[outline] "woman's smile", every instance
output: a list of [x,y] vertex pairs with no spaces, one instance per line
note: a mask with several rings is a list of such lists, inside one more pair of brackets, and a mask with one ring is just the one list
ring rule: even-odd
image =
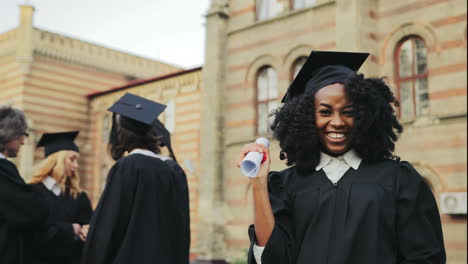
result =
[[319,132],[320,141],[324,152],[334,156],[340,155],[349,150],[350,146],[351,146],[350,133],[354,125],[354,107],[347,97],[344,86],[343,84],[336,83],[327,86],[318,90],[315,96],[314,102],[316,111],[315,118],[316,126]]

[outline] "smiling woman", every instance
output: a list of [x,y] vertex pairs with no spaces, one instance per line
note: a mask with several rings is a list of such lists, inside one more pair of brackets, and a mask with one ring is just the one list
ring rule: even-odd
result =
[[393,107],[398,107],[398,103],[387,84],[381,78],[367,78],[356,72],[369,54],[337,52],[319,52],[313,51],[289,88],[283,100],[284,105],[273,113],[275,120],[271,127],[291,167],[279,172],[269,172],[270,161],[268,149],[256,144],[248,144],[242,149],[240,157],[251,151],[265,153],[267,158],[260,168],[257,177],[250,179],[252,185],[255,217],[254,224],[248,229],[252,243],[249,254],[249,263],[287,264],[324,263],[358,263],[362,264],[423,262],[428,263],[445,263],[445,254],[440,219],[435,199],[425,181],[408,162],[402,162],[393,153],[398,134],[402,132],[402,127],[398,121]]

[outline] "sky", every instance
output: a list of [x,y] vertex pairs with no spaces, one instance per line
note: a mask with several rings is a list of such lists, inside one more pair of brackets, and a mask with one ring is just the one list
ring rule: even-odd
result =
[[19,4],[28,4],[35,7],[33,22],[35,27],[129,53],[157,60],[185,68],[191,68],[203,65],[204,57],[205,23],[205,15],[209,6],[210,0],[73,0],[0,0],[0,34],[18,26],[19,18]]

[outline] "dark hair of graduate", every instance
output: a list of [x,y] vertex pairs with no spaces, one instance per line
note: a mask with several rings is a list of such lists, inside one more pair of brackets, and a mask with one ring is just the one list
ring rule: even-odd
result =
[[[403,130],[397,118],[394,107],[400,106],[390,88],[385,82],[383,78],[365,78],[363,74],[355,74],[343,83],[348,97],[355,109],[355,119],[353,128],[351,132],[351,146],[362,159],[372,161],[389,159],[400,160],[393,153],[398,136]],[[275,118],[271,127],[275,138],[279,140],[281,151],[280,159],[287,159],[287,165],[293,165],[302,170],[314,170],[320,160],[320,141],[315,122],[315,110],[314,101],[315,93],[305,95],[303,94],[288,100],[283,106],[272,113]]]
[[[125,152],[129,152],[137,148],[146,149],[158,154],[160,151],[159,147],[160,143],[159,138],[152,129],[144,129],[141,123],[129,119],[125,117],[119,116],[115,114],[113,115],[112,126],[109,138],[109,147],[110,153],[113,159],[116,160],[120,159],[124,154]],[[127,125],[134,123],[134,129],[127,129],[120,124],[124,121]]]

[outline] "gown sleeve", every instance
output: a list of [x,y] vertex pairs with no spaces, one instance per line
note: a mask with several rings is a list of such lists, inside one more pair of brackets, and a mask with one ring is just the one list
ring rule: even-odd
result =
[[428,185],[413,167],[408,162],[402,162],[402,171],[397,184],[397,207],[397,221],[399,264],[422,263],[445,263],[446,259],[440,217],[435,199]]
[[76,251],[76,247],[81,243],[81,240],[75,235],[72,223],[64,222],[58,222],[49,225],[47,229],[41,232],[38,232],[35,234],[37,243],[39,244],[42,249],[41,255],[51,257],[61,257],[68,256]]
[[2,171],[0,174],[0,216],[5,219],[8,226],[15,228],[34,228],[45,224],[49,213],[49,209],[41,196],[22,180],[16,169],[10,169],[6,173]]
[[76,219],[75,221],[81,225],[84,225],[89,224],[93,212],[92,208],[91,203],[86,193],[82,192],[77,198],[76,202],[77,204]]
[[65,222],[57,222],[50,225],[47,230],[42,236],[43,241],[43,245],[47,245],[51,249],[44,253],[49,256],[64,257],[76,256],[79,258],[83,244],[80,238],[74,233],[73,224],[76,223],[81,225],[88,224],[90,220],[92,212],[91,204],[86,193],[82,192],[73,201],[74,205],[73,220]]
[[[63,197],[59,199],[55,200],[48,199],[50,207],[54,209],[48,221],[49,223],[46,228],[35,233],[35,238],[38,245],[41,245],[41,255],[49,257],[64,257],[77,254],[78,249],[82,246],[82,242],[74,232],[73,223],[81,224],[78,222],[79,200],[82,194],[79,194],[75,200],[69,200]],[[57,221],[54,219],[61,219],[60,215],[63,215],[63,211],[65,206],[73,209],[73,215],[65,221]],[[44,190],[40,188],[35,188],[39,191]]]
[[[292,263],[292,232],[290,222],[289,197],[288,196],[287,187],[288,173],[282,172],[271,172],[269,176],[268,183],[269,197],[275,220],[275,224],[269,239],[264,248],[261,258],[261,262],[264,264],[288,264]],[[251,225],[248,231],[251,242],[248,255],[248,264],[257,264],[253,251],[253,246],[257,244],[254,225]]]

